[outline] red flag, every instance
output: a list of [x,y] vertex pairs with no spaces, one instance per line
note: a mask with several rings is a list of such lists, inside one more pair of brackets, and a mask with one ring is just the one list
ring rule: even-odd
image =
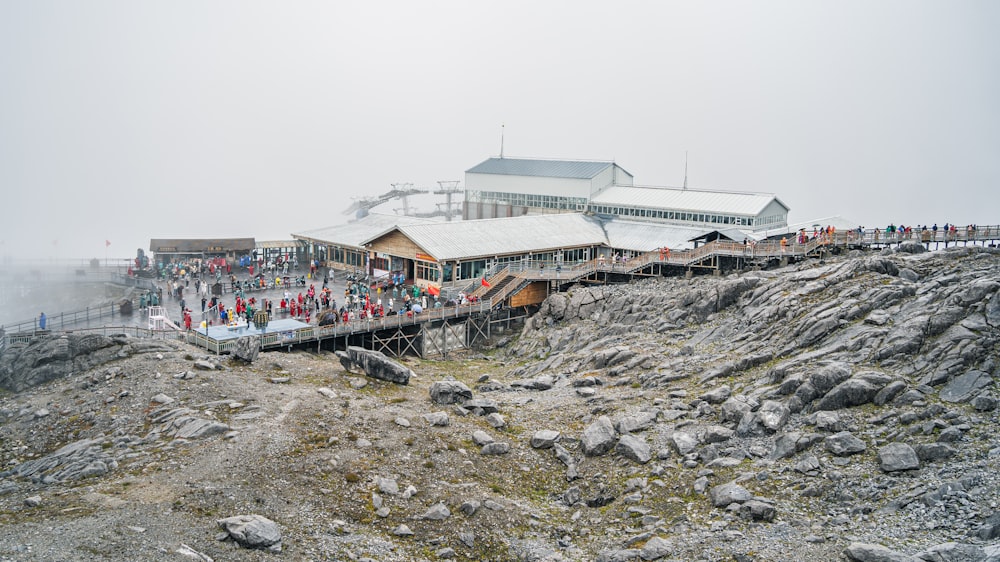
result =
[[484,287],[491,287],[491,283],[487,282],[485,278],[482,278],[481,281],[481,285]]
[[427,293],[432,296],[439,296],[440,294],[440,289],[435,286],[431,285],[427,287]]
[[109,247],[111,244],[109,240],[104,241],[106,242],[106,247]]

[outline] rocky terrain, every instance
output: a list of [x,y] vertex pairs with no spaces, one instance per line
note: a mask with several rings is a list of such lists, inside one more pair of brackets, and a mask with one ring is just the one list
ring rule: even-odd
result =
[[96,336],[53,336],[4,350],[0,363],[0,538],[0,560],[666,560],[937,561],[1000,560],[1000,441],[995,379],[1000,372],[1000,251],[973,247],[930,253],[904,249],[808,261],[785,269],[716,276],[650,279],[628,285],[579,287],[551,296],[521,330],[498,336],[492,347],[443,360],[401,359],[404,385],[364,375],[363,369],[379,361],[354,353],[264,352],[249,363],[168,341]]

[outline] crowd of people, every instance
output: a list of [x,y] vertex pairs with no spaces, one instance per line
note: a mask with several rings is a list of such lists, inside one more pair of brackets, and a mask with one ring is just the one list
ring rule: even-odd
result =
[[[436,288],[427,289],[414,284],[406,284],[405,276],[397,271],[373,283],[365,276],[359,279],[345,277],[343,294],[340,302],[332,287],[334,275],[333,269],[323,271],[318,262],[310,262],[309,275],[287,276],[288,266],[296,267],[295,259],[269,264],[244,260],[234,265],[220,259],[163,264],[158,271],[165,288],[144,293],[140,298],[140,309],[161,304],[163,293],[178,303],[184,328],[189,330],[196,325],[205,328],[209,326],[245,327],[255,324],[255,316],[258,311],[266,311],[268,319],[293,319],[312,324],[326,325],[382,318],[397,315],[414,316],[431,309],[475,303],[478,299],[461,293],[454,299],[443,300]],[[197,314],[188,304],[188,296],[200,301],[200,321],[194,321]],[[228,276],[228,283],[222,284],[223,276]],[[323,276],[321,285],[317,278]]]

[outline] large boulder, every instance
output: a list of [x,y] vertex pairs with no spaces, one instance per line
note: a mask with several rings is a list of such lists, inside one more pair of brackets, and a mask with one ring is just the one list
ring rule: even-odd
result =
[[725,507],[733,503],[743,503],[753,499],[753,494],[746,489],[734,482],[727,483],[712,487],[709,491],[709,497],[714,507]]
[[281,534],[278,525],[273,521],[260,515],[238,515],[232,517],[216,520],[220,527],[227,533],[229,537],[245,548],[258,549],[264,548],[276,552],[281,552]]
[[348,346],[347,351],[347,356],[354,365],[360,366],[367,376],[377,379],[404,385],[408,384],[412,371],[408,368],[390,359],[381,352],[370,350],[355,346]]
[[430,386],[429,393],[432,401],[437,404],[451,404],[456,403],[461,404],[473,398],[473,393],[466,385],[458,381],[452,380],[447,380],[443,381],[436,381]]
[[621,437],[614,450],[623,456],[641,464],[645,464],[651,460],[652,456],[650,447],[642,438],[629,434]]
[[112,361],[125,358],[140,353],[173,351],[173,347],[165,341],[134,340],[124,335],[106,336],[95,334],[69,334],[38,335],[26,344],[12,344],[0,354],[0,388],[15,392],[19,392],[73,373],[80,373]]
[[904,443],[895,442],[890,443],[879,449],[878,454],[880,465],[883,471],[888,472],[917,469],[920,465],[919,459],[913,448]]
[[237,358],[247,363],[252,363],[259,355],[261,345],[260,340],[260,336],[244,336],[237,339],[234,345],[232,353]]
[[615,444],[616,433],[613,424],[607,416],[601,416],[584,430],[581,441],[582,450],[586,456],[597,456],[605,454],[612,449]]
[[842,431],[826,438],[824,444],[827,450],[831,453],[837,456],[846,456],[864,452],[866,448],[865,442],[847,431]]

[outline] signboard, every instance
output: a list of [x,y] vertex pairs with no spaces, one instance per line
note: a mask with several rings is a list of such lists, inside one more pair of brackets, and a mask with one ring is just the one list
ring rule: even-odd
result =
[[424,261],[434,262],[436,261],[434,257],[426,254],[420,253],[419,252],[415,254],[416,259]]

